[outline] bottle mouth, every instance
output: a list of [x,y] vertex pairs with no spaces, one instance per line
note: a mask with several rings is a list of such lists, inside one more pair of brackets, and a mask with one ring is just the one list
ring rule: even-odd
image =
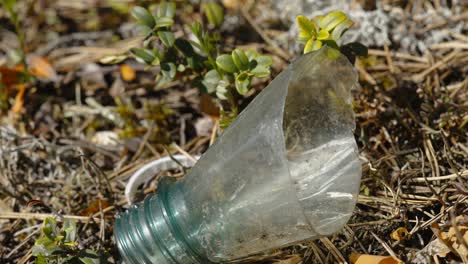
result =
[[164,264],[212,263],[211,262],[195,252],[187,240],[180,232],[180,228],[174,218],[174,214],[167,202],[168,196],[168,188],[172,181],[167,178],[163,178],[159,181],[158,188],[158,192],[148,197],[141,203],[134,205],[126,211],[116,217],[114,228],[114,234],[118,248],[124,261],[128,264],[134,263],[145,264],[151,264],[153,263]]

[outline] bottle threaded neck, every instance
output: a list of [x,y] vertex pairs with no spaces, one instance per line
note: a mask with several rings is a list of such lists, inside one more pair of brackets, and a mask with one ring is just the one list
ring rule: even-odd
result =
[[158,193],[146,198],[143,202],[133,206],[125,212],[117,216],[114,228],[114,233],[117,245],[122,257],[126,264],[188,264],[209,263],[211,262],[193,250],[189,243],[181,232],[173,213],[167,202],[167,190],[168,184],[163,181],[159,184]]

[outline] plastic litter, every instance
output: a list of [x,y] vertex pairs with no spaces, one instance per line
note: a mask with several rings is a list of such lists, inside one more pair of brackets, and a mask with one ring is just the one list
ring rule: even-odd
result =
[[[185,167],[189,167],[194,166],[195,162],[184,155],[180,155],[166,156],[152,161],[146,164],[136,171],[130,178],[126,186],[125,191],[125,196],[129,205],[133,204],[138,187],[149,180],[160,172],[180,168],[180,164]],[[199,156],[192,157],[197,160],[199,159]],[[177,162],[173,160],[177,160]]]
[[356,72],[344,56],[332,59],[327,54],[329,48],[325,47],[318,51],[301,56],[277,77],[253,101],[238,117],[215,143],[199,160],[183,179],[176,181],[164,178],[159,182],[158,192],[117,217],[115,225],[115,236],[121,255],[127,264],[142,263],[175,264],[204,263],[219,263],[241,259],[250,255],[307,240],[329,235],[339,230],[349,220],[355,206],[361,177],[361,166],[353,133],[355,125],[352,104],[351,89],[358,85]]

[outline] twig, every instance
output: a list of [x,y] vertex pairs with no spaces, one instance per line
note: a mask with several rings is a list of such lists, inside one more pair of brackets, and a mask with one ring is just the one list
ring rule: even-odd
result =
[[279,56],[286,61],[290,61],[289,60],[292,56],[278,46],[271,38],[269,38],[257,24],[245,8],[241,8],[241,12],[243,16],[247,21],[254,29],[267,44],[273,48],[273,49],[278,55]]
[[219,126],[219,120],[217,117],[214,121],[214,122],[211,135],[209,144],[210,146],[215,142],[217,133]]
[[184,150],[179,146],[175,143],[172,144],[174,148],[183,155],[185,156],[192,161],[195,162],[198,160],[194,158],[194,157]]
[[372,236],[379,242],[390,255],[395,258],[398,259],[398,258],[396,254],[390,246],[380,238],[373,232],[371,232]]
[[430,45],[430,49],[436,50],[443,49],[451,49],[455,48],[460,49],[468,49],[468,43],[461,42],[455,41],[449,41],[451,42],[447,42],[434,44],[431,46]]
[[458,177],[467,177],[468,175],[468,170],[465,170],[459,174],[455,173],[443,176],[433,177],[429,177],[425,179],[424,177],[410,178],[409,181],[415,182],[419,182],[432,181],[450,180],[454,180],[455,179]]
[[387,45],[384,45],[384,50],[386,54],[386,57],[385,55],[387,62],[387,63],[389,67],[390,72],[393,73],[395,72],[395,70],[393,62],[389,49]]
[[339,263],[347,263],[346,259],[344,257],[341,253],[327,237],[322,237],[324,238],[320,238],[320,241],[327,247],[338,262]]
[[8,212],[4,212],[0,213],[0,219],[19,219],[32,220],[30,219],[44,220],[49,217],[54,217],[58,221],[62,221],[66,219],[74,220],[82,222],[88,222],[93,221],[97,223],[100,223],[101,219],[96,217],[77,216],[75,215],[61,215],[42,213],[28,213]]
[[418,83],[423,81],[426,76],[433,71],[436,70],[442,66],[446,64],[456,56],[459,52],[460,51],[456,50],[441,60],[436,63],[428,69],[419,74],[412,77],[412,79],[413,81]]
[[[390,55],[395,58],[411,60],[423,63],[428,63],[428,61],[426,58],[422,57],[414,56],[409,54],[398,52],[390,52]],[[373,49],[369,49],[368,54],[370,55],[386,57],[387,56],[387,52],[380,50]]]
[[10,258],[12,254],[13,254],[18,250],[24,245],[29,242],[30,239],[42,229],[39,228],[35,230],[25,238],[21,240],[24,240],[19,244],[6,255],[6,258]]

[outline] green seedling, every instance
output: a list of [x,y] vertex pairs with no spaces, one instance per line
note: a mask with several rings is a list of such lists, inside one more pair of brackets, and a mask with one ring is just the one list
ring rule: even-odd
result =
[[61,263],[68,264],[77,263],[90,264],[107,263],[105,254],[99,254],[94,251],[87,249],[79,249],[77,241],[77,229],[76,222],[66,218],[61,226],[60,226],[55,218],[49,217],[44,220],[41,230],[41,236],[36,240],[32,249],[32,254],[36,257],[35,264],[55,264]]
[[346,56],[350,61],[354,63],[356,56],[367,56],[367,47],[358,42],[354,42],[339,46],[338,43],[343,35],[354,23],[350,20],[346,14],[340,11],[332,11],[324,16],[320,15],[313,18],[309,19],[302,15],[298,16],[296,20],[300,30],[297,42],[304,45],[303,53],[307,53],[318,50],[325,45],[331,47],[329,51],[329,56],[336,57],[340,52]]

